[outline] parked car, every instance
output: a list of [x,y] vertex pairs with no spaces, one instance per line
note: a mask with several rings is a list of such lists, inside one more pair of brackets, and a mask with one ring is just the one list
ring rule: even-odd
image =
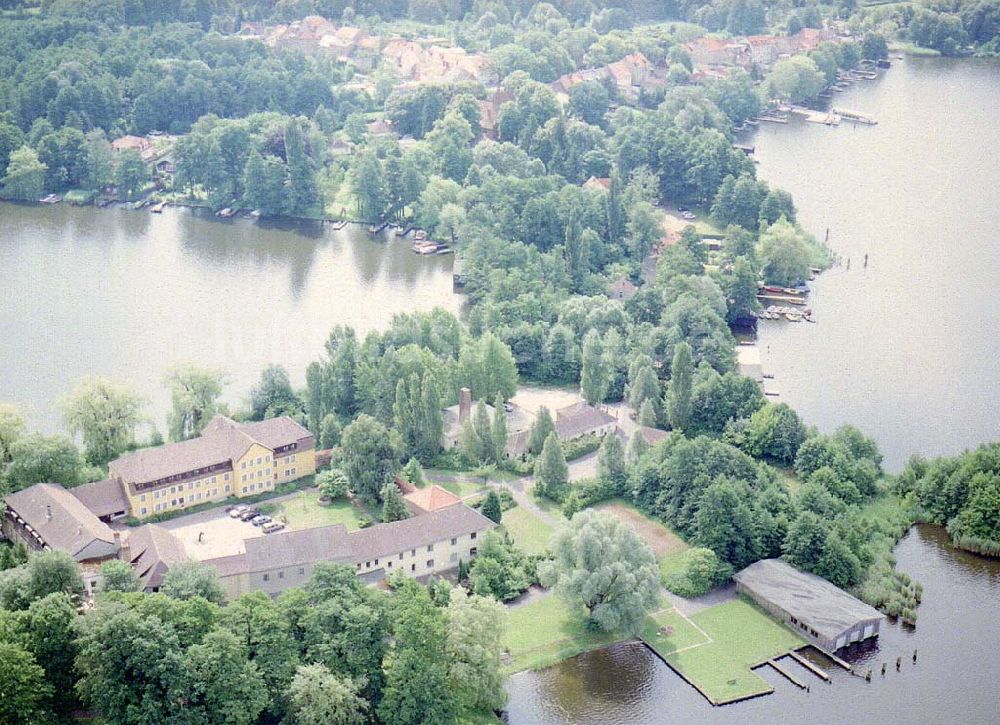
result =
[[268,523],[272,521],[271,517],[266,515],[258,515],[249,521],[255,526],[261,526]]
[[273,533],[282,530],[286,526],[282,523],[274,521],[270,521],[262,526],[262,531],[266,534]]
[[260,515],[260,512],[255,509],[247,509],[240,514],[238,518],[242,521],[249,521],[256,517]]
[[677,211],[682,214],[690,211],[688,208],[683,206],[678,206]]
[[688,211],[684,211],[681,215],[683,219],[690,221],[696,220],[696,216],[692,213]]
[[235,506],[227,507],[227,512],[231,518],[239,518],[246,510],[247,512],[248,507],[244,505],[239,505]]

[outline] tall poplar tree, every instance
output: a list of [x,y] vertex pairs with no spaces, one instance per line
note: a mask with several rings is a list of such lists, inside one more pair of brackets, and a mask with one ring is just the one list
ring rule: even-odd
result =
[[671,369],[671,376],[668,387],[668,415],[671,427],[677,430],[686,430],[689,426],[692,413],[692,393],[694,369],[692,350],[689,344],[681,341],[676,347]]
[[607,390],[609,379],[608,371],[604,357],[604,348],[601,336],[595,329],[591,329],[585,334],[583,346],[581,384],[581,391],[587,403],[591,405],[597,405],[604,401]]

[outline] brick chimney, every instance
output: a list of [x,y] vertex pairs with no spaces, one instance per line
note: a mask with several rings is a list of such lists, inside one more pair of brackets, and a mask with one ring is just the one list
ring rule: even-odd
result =
[[459,391],[459,423],[464,424],[470,417],[471,413],[472,401],[471,390],[467,387],[462,387]]

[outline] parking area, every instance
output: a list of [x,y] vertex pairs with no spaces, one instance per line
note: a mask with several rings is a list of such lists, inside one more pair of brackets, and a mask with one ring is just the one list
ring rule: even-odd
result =
[[236,518],[231,518],[224,508],[217,508],[164,522],[160,525],[169,530],[182,541],[190,557],[196,560],[201,560],[244,553],[244,539],[264,535],[260,528]]

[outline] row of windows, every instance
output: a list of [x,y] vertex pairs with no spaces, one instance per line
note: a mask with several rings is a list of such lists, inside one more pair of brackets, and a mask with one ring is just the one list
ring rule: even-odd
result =
[[[188,503],[206,501],[215,498],[219,495],[219,489],[215,488],[203,492],[199,491],[188,497]],[[173,498],[170,502],[157,503],[152,506],[152,513],[158,513],[179,505],[184,507],[185,501],[185,497]],[[140,516],[146,516],[149,512],[149,508],[145,506],[140,508]],[[224,489],[227,494],[230,490],[230,486],[227,484]],[[166,491],[164,491],[162,496],[166,497]]]
[[[150,495],[153,500],[161,498],[165,498],[172,494],[182,493],[185,489],[185,484],[178,485],[153,491]],[[197,481],[192,481],[187,484],[187,490],[191,491],[195,489],[216,484],[218,477],[213,475],[212,477]],[[147,500],[147,493],[141,493],[139,499],[144,502]],[[223,475],[223,481],[229,481],[229,473]],[[228,483],[225,487],[225,492],[230,490]]]
[[[366,570],[380,565],[380,559],[376,558],[373,562],[368,560],[363,565]],[[434,544],[426,545],[426,552],[431,554],[434,550]],[[416,548],[410,550],[410,556],[415,558],[417,554]],[[401,552],[397,555],[400,562],[404,559],[405,552]],[[386,564],[387,568],[392,568],[394,562],[387,559]],[[470,540],[475,540],[477,537],[477,532],[470,533]],[[451,539],[451,546],[457,545],[458,537]],[[478,548],[474,547],[470,551],[470,555],[475,556]],[[454,561],[457,559],[457,555],[452,553],[451,560]],[[356,566],[359,571],[362,567],[362,565],[359,561]],[[433,566],[433,560],[428,560],[428,567]],[[415,571],[415,563],[410,569]]]
[[[270,453],[262,457],[257,457],[256,462],[257,465],[260,465],[265,462],[270,464],[271,458]],[[255,464],[252,458],[248,461],[246,460],[242,461],[241,465],[242,469],[246,469],[249,462],[251,466]]]
[[[279,570],[277,573],[277,579],[281,580],[284,579],[284,570]],[[266,582],[270,581],[270,573],[263,573],[262,580]],[[298,574],[300,577],[305,575],[305,567],[298,567]]]

